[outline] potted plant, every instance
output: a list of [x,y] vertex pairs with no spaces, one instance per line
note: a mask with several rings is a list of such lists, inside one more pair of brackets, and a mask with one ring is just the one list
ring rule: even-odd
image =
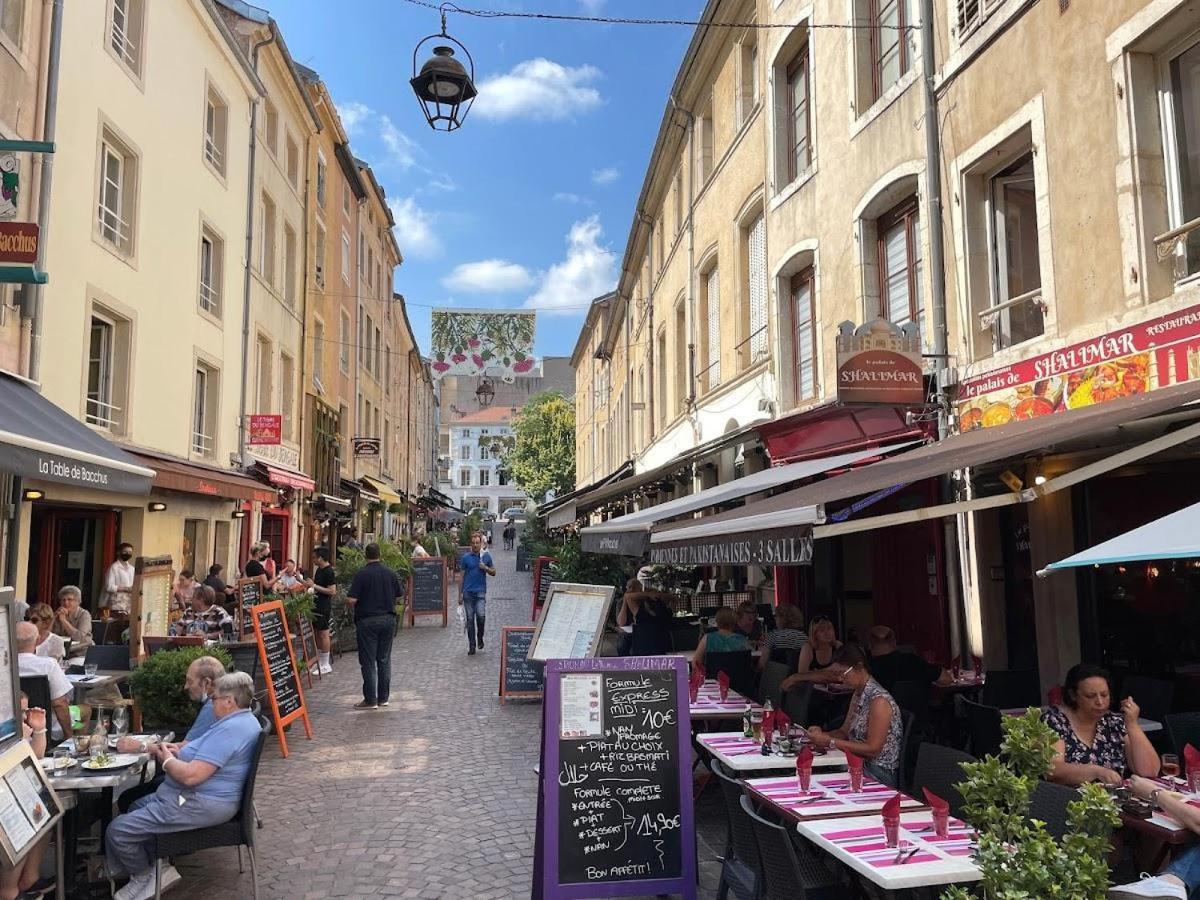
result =
[[1005,717],[1001,758],[989,756],[979,762],[962,764],[966,779],[957,786],[965,801],[966,818],[979,832],[975,861],[983,873],[982,881],[971,891],[959,886],[945,891],[942,900],[967,900],[974,895],[1001,900],[1056,897],[1065,900],[1101,900],[1107,895],[1109,835],[1119,821],[1117,806],[1100,784],[1087,784],[1079,788],[1079,798],[1068,805],[1069,833],[1059,842],[1046,832],[1043,822],[1028,818],[1030,797],[1039,780],[1050,770],[1057,736],[1040,718],[1037,710],[1031,709],[1022,717]]
[[130,675],[131,692],[141,710],[145,727],[173,729],[179,737],[189,729],[198,712],[200,704],[190,699],[184,687],[187,669],[194,660],[202,656],[212,656],[220,660],[227,670],[231,670],[232,662],[230,654],[221,646],[195,646],[165,650],[148,657]]

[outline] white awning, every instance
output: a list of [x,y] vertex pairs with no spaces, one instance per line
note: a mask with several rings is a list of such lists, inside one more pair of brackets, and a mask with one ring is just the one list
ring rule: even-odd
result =
[[1153,521],[1067,558],[1051,564],[1037,574],[1042,575],[1066,568],[1150,560],[1200,557],[1200,502]]
[[[648,533],[655,524],[664,520],[743,498],[836,469],[848,467],[867,459],[909,447],[919,442],[909,441],[903,443],[882,447],[877,447],[770,468],[682,497],[592,526],[584,528],[581,533],[584,537],[638,532]],[[820,518],[806,518],[802,524],[811,524]],[[698,522],[695,529],[704,527]]]

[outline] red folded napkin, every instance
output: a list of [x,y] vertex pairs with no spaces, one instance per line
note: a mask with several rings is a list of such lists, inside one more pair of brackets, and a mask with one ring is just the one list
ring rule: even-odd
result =
[[882,816],[886,819],[896,819],[900,816],[901,796],[898,792],[883,804],[882,811]]
[[704,666],[701,664],[696,664],[693,668],[693,677],[698,676],[702,684],[706,677],[706,672]]
[[[949,805],[947,801],[934,794],[926,788],[923,788],[923,792],[926,802],[934,812],[948,812]],[[897,810],[898,808],[899,796],[893,799],[897,799]]]
[[1200,752],[1189,743],[1185,745],[1183,753],[1186,768],[1185,770],[1189,775],[1195,771],[1200,771]]
[[730,680],[728,674],[724,671],[720,671],[717,673],[716,680],[719,688],[725,691],[729,690]]
[[811,745],[805,744],[801,749],[797,755],[797,759],[796,766],[798,771],[804,769],[811,769],[813,764],[813,751]]
[[689,686],[697,687],[703,683],[704,679],[704,673],[702,669],[699,668],[693,672],[689,678]]
[[1052,706],[1058,706],[1062,704],[1063,698],[1063,688],[1059,685],[1055,685],[1050,688],[1047,695],[1048,704]]
[[864,760],[856,755],[849,751],[844,751],[845,756],[848,769],[854,769],[861,770],[864,764]]
[[786,713],[781,710],[774,712],[774,724],[776,729],[782,734],[786,734],[790,724],[790,719]]

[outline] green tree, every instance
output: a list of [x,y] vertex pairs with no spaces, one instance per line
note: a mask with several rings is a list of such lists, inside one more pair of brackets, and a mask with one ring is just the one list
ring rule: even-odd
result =
[[575,482],[575,410],[572,402],[558,392],[544,392],[531,398],[512,420],[513,436],[512,447],[505,450],[502,462],[516,484],[540,504],[551,490],[558,494],[573,490]]

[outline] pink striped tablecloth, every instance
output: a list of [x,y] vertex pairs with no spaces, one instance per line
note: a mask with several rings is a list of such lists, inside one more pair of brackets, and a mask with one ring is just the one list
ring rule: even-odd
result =
[[728,691],[725,701],[721,701],[719,687],[715,681],[705,681],[699,689],[696,701],[690,705],[690,714],[693,719],[717,719],[740,718],[747,709],[759,709],[758,705],[732,689]]
[[[796,776],[750,779],[745,782],[747,790],[782,815],[795,821],[835,817],[854,816],[882,810],[884,803],[900,792],[865,775],[862,790],[857,792],[851,791],[848,773],[812,775],[809,792],[801,794]],[[924,802],[900,793],[902,810],[925,808]]]
[[[697,741],[726,767],[740,773],[774,771],[795,769],[796,755],[783,755],[774,751],[765,757],[761,752],[761,744],[751,738],[746,738],[741,731],[731,732],[701,733],[697,735]],[[840,750],[816,752],[814,756],[814,769],[829,769],[845,766],[845,755]]]

